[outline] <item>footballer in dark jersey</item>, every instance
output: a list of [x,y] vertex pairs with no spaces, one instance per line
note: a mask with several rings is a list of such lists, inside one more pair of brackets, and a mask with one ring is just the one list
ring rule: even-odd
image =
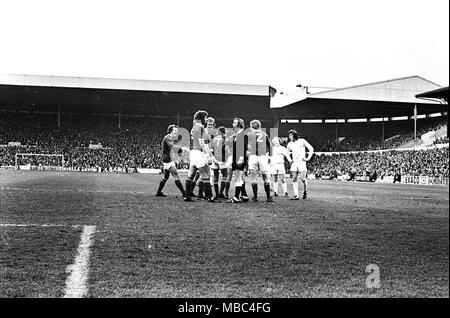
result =
[[172,157],[173,152],[181,153],[183,151],[189,151],[189,149],[175,145],[178,140],[178,127],[175,125],[169,125],[167,129],[167,135],[163,139],[161,146],[162,153],[163,169],[164,174],[157,191],[156,196],[161,197],[167,197],[162,191],[166,183],[170,176],[171,173],[174,178],[176,186],[177,186],[185,198],[186,194],[179,178],[178,172]]
[[248,166],[252,181],[252,187],[254,195],[253,200],[254,202],[258,201],[257,197],[258,187],[258,172],[261,173],[264,183],[264,187],[267,198],[267,202],[274,202],[270,194],[269,165],[269,157],[272,152],[272,144],[269,137],[265,132],[261,130],[261,122],[255,119],[250,122],[250,132],[247,134],[248,138],[248,155],[249,153]]
[[228,180],[231,181],[234,177],[235,183],[235,193],[233,197],[229,202],[236,203],[247,201],[247,197],[243,195],[244,200],[241,199],[241,194],[244,188],[244,170],[247,164],[247,147],[248,139],[246,134],[244,130],[245,126],[244,124],[244,120],[240,118],[235,118],[233,121],[233,128],[234,134],[228,139],[231,144],[232,153],[231,158],[231,168],[228,172]]
[[[226,198],[224,194],[223,194],[225,189],[229,188],[227,160],[229,156],[231,156],[230,148],[227,143],[226,134],[226,128],[222,126],[217,129],[217,136],[212,140],[211,144],[212,154],[215,160],[211,166],[213,173],[214,178],[213,181],[216,199],[222,198]],[[219,191],[219,171],[222,175],[222,179],[221,184]]]
[[[203,182],[203,185],[206,199],[210,202],[214,202],[210,180],[210,171],[209,164],[213,161],[210,149],[208,145],[210,141],[210,136],[205,127],[208,114],[206,111],[200,110],[194,114],[193,127],[191,131],[192,148],[190,152],[190,163],[188,175],[186,182],[186,189],[192,189],[192,182],[198,170],[200,177]],[[186,202],[192,201],[191,196],[191,192],[187,190],[185,200]]]

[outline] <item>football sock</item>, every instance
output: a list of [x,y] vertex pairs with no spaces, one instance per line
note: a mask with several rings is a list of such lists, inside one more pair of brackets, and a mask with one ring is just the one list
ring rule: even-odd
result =
[[225,188],[225,181],[221,181],[220,190],[219,192],[222,196],[223,194],[223,192]]
[[270,198],[270,183],[265,183],[264,186],[267,198]]
[[164,187],[167,180],[163,178],[160,182],[159,187],[157,193],[161,193],[161,192]]
[[194,181],[189,181],[191,182],[191,186],[188,188],[185,189],[189,189],[191,190],[190,193],[193,193],[195,189],[196,185],[196,182]]
[[225,187],[225,196],[228,197],[229,195],[229,193],[231,182],[227,181],[226,180]]
[[185,189],[184,191],[183,186],[180,180],[176,179],[178,180],[175,180],[175,183],[178,188],[182,194],[184,198],[186,196]]
[[294,182],[293,183],[293,188],[295,197],[296,195],[297,197],[299,193],[298,188],[298,181]]
[[202,182],[203,184],[204,193],[205,197],[209,199],[213,197],[212,188],[210,183],[209,180],[205,180]]
[[[192,189],[192,181],[188,179],[187,179],[185,184],[185,188],[188,190],[188,189]],[[186,198],[191,198],[191,195],[192,191],[187,191],[186,192]]]
[[244,182],[241,188],[241,194],[242,196],[246,196],[246,197],[248,196],[245,188],[245,182]]
[[274,188],[274,192],[277,193],[278,193],[278,180],[277,182],[273,182]]
[[239,197],[241,193],[241,186],[236,186],[235,189],[235,195],[233,195],[237,198],[239,198]]
[[198,181],[199,192],[198,195],[199,199],[201,197],[203,197],[204,187],[204,181]]
[[286,181],[282,181],[282,183],[283,193],[287,193],[287,182]]
[[257,196],[258,189],[258,185],[257,183],[253,183],[252,186],[253,194],[256,199]]
[[219,195],[219,187],[218,183],[214,183],[214,187],[215,193],[218,198]]

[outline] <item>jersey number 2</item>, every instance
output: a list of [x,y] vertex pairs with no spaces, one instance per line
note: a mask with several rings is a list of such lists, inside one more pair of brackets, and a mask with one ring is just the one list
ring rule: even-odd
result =
[[263,141],[263,135],[259,133],[255,135],[257,136],[257,143],[262,143]]

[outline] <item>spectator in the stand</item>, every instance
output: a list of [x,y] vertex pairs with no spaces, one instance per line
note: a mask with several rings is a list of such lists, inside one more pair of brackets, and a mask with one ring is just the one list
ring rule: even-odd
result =
[[380,176],[391,176],[398,179],[401,178],[400,171],[405,175],[437,177],[449,177],[449,147],[443,148],[433,148],[426,150],[391,151],[381,152],[365,152],[327,155],[315,156],[310,163],[312,172],[317,176],[332,176],[335,171],[340,171],[340,175],[348,175],[350,180],[354,180],[357,176],[368,177],[369,180],[374,181]]
[[[0,112],[0,146],[12,141],[23,143],[21,147],[0,147],[0,166],[15,166],[15,153],[33,153],[64,154],[64,167],[76,170],[108,171],[112,172],[125,171],[132,172],[139,168],[161,169],[160,141],[167,126],[165,121],[148,120],[148,118],[124,118],[121,129],[117,128],[117,119],[106,116],[72,116],[66,115],[62,117],[61,127],[57,127],[55,116],[45,115],[32,115]],[[328,156],[315,156],[309,163],[310,169],[317,178],[328,177],[349,176],[349,180],[353,180],[358,176],[368,177],[373,180],[377,177],[393,176],[395,180],[400,181],[400,171],[405,175],[426,175],[432,177],[449,177],[448,148],[423,151],[392,151],[381,153],[362,153]],[[375,136],[380,132],[374,132],[374,126],[358,126],[362,129],[355,129],[360,134],[352,133],[351,129],[347,131],[349,137],[339,144],[327,138],[325,133],[319,129],[308,131],[307,125],[302,125],[300,130],[311,142],[314,147],[320,150],[359,150],[388,148],[411,138],[411,133],[392,129],[390,133],[404,136],[382,146]],[[37,166],[60,165],[60,157],[28,157],[18,163],[30,163]],[[422,124],[421,133],[431,128],[441,127],[447,118],[427,120],[426,124]],[[183,155],[173,157],[178,169],[187,167],[188,158]],[[90,149],[89,144],[102,144],[102,149]],[[435,143],[448,143],[448,138],[444,137]],[[328,126],[322,126],[325,132]]]

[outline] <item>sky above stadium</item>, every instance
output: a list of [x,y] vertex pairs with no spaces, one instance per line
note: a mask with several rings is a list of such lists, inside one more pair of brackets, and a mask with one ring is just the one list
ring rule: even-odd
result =
[[47,1],[0,1],[0,73],[141,79],[271,85],[279,90],[289,90],[297,85],[327,87],[342,87],[414,75],[418,75],[444,86],[449,84],[449,0],[291,0],[238,0],[216,1],[212,0],[118,1]]

